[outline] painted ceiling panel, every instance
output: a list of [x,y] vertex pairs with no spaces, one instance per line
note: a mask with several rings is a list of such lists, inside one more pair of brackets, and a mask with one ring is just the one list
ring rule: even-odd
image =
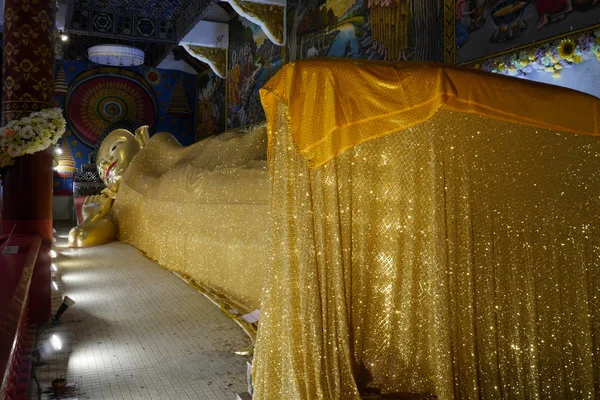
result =
[[85,51],[83,47],[95,42],[130,44],[145,51],[147,55],[146,64],[154,66],[164,58],[195,25],[210,12],[216,1],[210,0],[62,0],[67,2],[65,24],[65,31],[72,35],[77,35],[80,43],[73,45],[74,40],[64,46],[65,56],[74,59],[86,59]]
[[165,20],[170,20],[179,16],[190,2],[189,0],[93,0],[71,0],[74,6],[81,9],[100,10],[106,13],[111,13],[120,14],[124,16],[154,18]]

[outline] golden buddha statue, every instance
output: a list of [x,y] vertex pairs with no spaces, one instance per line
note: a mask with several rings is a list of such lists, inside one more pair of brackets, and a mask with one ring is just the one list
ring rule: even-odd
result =
[[126,130],[120,129],[111,132],[103,141],[98,152],[97,170],[106,187],[100,195],[88,196],[83,204],[82,213],[84,219],[81,224],[71,230],[69,234],[69,246],[74,247],[89,247],[107,243],[115,239],[117,230],[115,223],[111,217],[112,206],[125,171],[133,159],[149,139],[148,126],[142,126],[133,134]]
[[190,280],[223,303],[243,314],[258,308],[264,267],[268,263],[269,213],[269,179],[267,167],[267,136],[265,124],[208,137],[189,146],[183,146],[168,132],[158,132],[149,139],[148,126],[139,127],[134,133],[121,129],[111,132],[103,141],[98,152],[97,166],[100,177],[107,187],[101,195],[88,197],[83,204],[83,222],[70,231],[69,240],[70,247],[90,247],[107,243],[117,239],[140,250],[150,259]]

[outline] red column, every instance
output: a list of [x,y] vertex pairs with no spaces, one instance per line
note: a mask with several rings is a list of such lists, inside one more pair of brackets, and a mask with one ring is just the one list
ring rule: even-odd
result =
[[[54,60],[55,0],[5,0],[4,9],[3,56],[2,125],[9,121],[22,118],[33,112],[53,107]],[[43,243],[37,258],[30,289],[30,299],[29,303],[31,322],[37,324],[47,321],[51,312],[51,299],[50,288],[51,280],[49,251],[52,237],[52,149],[21,157],[2,175],[2,222],[1,233],[6,234],[14,228],[14,233],[35,234],[41,236]]]
[[[5,0],[4,12],[3,59],[2,124],[12,120],[22,118],[35,111],[53,106],[55,0]],[[39,234],[45,242],[52,239],[52,152],[47,151],[21,157],[15,163],[3,176],[2,207],[2,233],[7,234],[15,226],[14,233]]]

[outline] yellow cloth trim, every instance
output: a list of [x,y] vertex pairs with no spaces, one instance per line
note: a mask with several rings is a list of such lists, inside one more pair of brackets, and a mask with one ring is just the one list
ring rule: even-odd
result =
[[261,99],[267,115],[269,136],[273,132],[274,114],[278,105],[284,105],[288,110],[287,115],[297,150],[307,158],[312,169],[322,165],[346,149],[372,139],[405,129],[428,120],[441,108],[482,115],[499,120],[555,131],[589,135],[600,135],[600,100],[592,96],[562,88],[443,64],[406,62],[400,63],[339,59],[305,60],[288,64],[260,90]]

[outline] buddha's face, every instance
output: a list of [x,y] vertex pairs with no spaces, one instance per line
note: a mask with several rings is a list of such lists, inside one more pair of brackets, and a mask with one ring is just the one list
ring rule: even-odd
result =
[[124,173],[126,169],[134,157],[140,150],[140,146],[138,142],[130,132],[121,128],[110,133],[103,141],[98,152],[97,165],[98,172],[101,178],[110,191],[117,192]]

